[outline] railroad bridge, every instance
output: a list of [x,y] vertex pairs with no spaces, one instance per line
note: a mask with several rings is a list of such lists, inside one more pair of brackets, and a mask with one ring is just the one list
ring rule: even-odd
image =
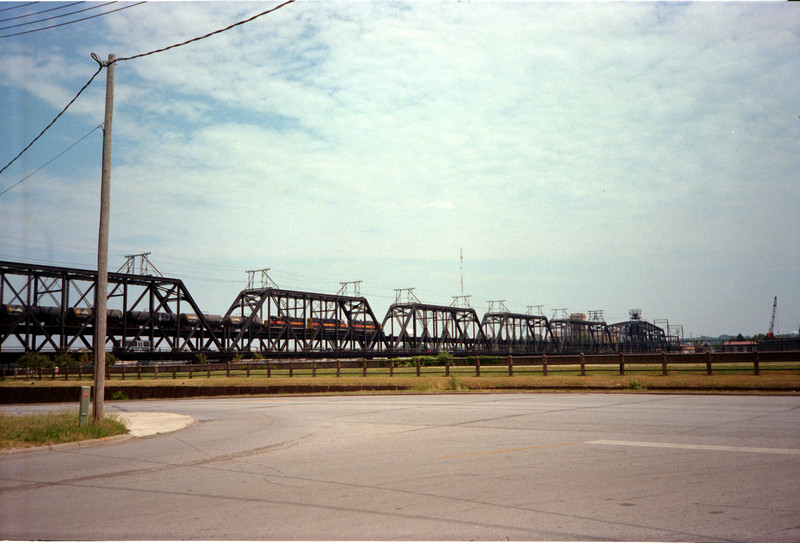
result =
[[[378,321],[366,297],[294,291],[276,288],[247,288],[239,293],[225,314],[208,314],[202,311],[180,279],[121,272],[109,273],[106,348],[122,359],[190,360],[200,353],[219,360],[257,352],[269,357],[394,357],[446,352],[457,354],[529,354],[550,353],[649,352],[673,350],[678,338],[668,338],[660,327],[639,319],[607,326],[603,321],[579,319],[557,319],[507,312],[488,312],[481,320],[473,308],[425,304],[417,301],[393,304],[382,321]],[[93,351],[97,273],[89,270],[0,261],[0,362],[9,363],[28,350],[63,354]]]

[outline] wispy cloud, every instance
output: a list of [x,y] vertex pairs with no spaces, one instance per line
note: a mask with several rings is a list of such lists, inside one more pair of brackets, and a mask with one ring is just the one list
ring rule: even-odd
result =
[[[715,286],[733,276],[752,304],[778,288],[800,303],[797,281],[752,266],[753,257],[787,271],[800,259],[800,248],[785,234],[799,221],[797,74],[800,70],[800,14],[783,4],[299,2],[246,26],[193,45],[117,65],[112,245],[119,254],[144,249],[192,266],[273,266],[289,270],[313,258],[319,268],[305,271],[335,285],[353,270],[346,262],[372,262],[365,284],[411,283],[441,302],[456,292],[457,272],[426,273],[402,266],[409,274],[397,279],[398,261],[455,264],[460,247],[473,267],[468,281],[477,300],[504,297],[515,311],[535,302],[581,310],[604,303],[608,317],[625,317],[628,304],[648,306],[699,331],[756,331],[758,322],[737,299],[720,299]],[[88,51],[131,55],[181,41],[249,16],[259,6],[247,3],[153,3],[104,18],[75,41],[25,40],[0,55],[0,84],[56,109],[92,70]],[[53,223],[21,235],[34,248],[46,237],[58,248],[92,244],[93,201],[77,198],[81,226],[66,235]],[[28,192],[38,213],[65,218],[59,198],[76,198],[73,185],[41,182]],[[98,84],[68,117],[74,127],[101,121],[102,89]],[[227,290],[208,293],[216,311],[234,295]],[[0,213],[23,222],[22,211],[4,198]],[[705,315],[697,306],[718,308]]]

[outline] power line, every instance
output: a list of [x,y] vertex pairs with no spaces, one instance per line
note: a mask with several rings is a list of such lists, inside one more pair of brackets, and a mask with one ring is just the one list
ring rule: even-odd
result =
[[117,62],[135,59],[162,52],[198,41],[226,31],[238,26],[252,21],[260,17],[275,11],[295,1],[296,0],[289,0],[279,5],[257,14],[245,20],[240,21],[229,26],[212,32],[202,36],[191,39],[181,43],[176,44],[160,49],[136,55],[129,57],[117,58],[116,61]]
[[147,2],[145,1],[135,3],[99,14],[70,21],[37,29],[0,36],[0,39],[23,35],[63,26],[99,17],[136,6]]
[[27,3],[0,9],[0,12],[3,12],[29,6],[29,5],[33,5],[39,3],[41,3],[37,1],[33,1],[35,2],[29,2]]
[[[101,8],[110,4],[117,3],[115,0],[101,4],[93,5],[90,7],[74,11],[40,19],[12,25],[4,27],[0,27],[0,30],[4,30],[41,23],[46,21],[70,16],[79,13]],[[27,16],[21,16],[14,19],[21,18]],[[56,10],[61,8],[52,8]],[[77,4],[83,2],[75,2]]]
[[[79,4],[86,3],[83,1],[79,1],[64,5],[62,5],[57,7],[39,11],[16,16],[4,19],[0,19],[0,22],[4,22],[19,19],[50,12],[59,10]],[[6,9],[11,9],[10,7]],[[5,10],[0,10],[1,11]]]
[[[289,0],[275,7],[259,13],[251,17],[205,35],[163,48],[145,53],[123,58],[117,58],[111,62],[116,62],[124,60],[130,60],[158,53],[195,42],[226,31],[241,25],[252,21],[262,16],[275,11],[289,4],[294,2],[294,0]],[[92,56],[99,65],[98,69],[85,85],[81,89],[76,95],[62,110],[22,151],[0,170],[0,175],[34,144],[63,114],[80,95],[93,81],[100,72],[109,63],[104,63],[92,52]],[[116,11],[144,3],[144,1],[133,4],[113,11]],[[110,13],[112,11],[97,15],[87,18],[93,18]],[[55,26],[62,26],[69,23],[63,23]],[[36,30],[26,32],[24,33],[34,32]],[[8,35],[0,38],[12,36]],[[38,30],[44,30],[44,28]]]
[[0,191],[0,196],[1,196],[26,180],[53,162],[59,158],[64,154],[80,143],[90,135],[94,132],[102,127],[102,125],[98,125],[85,135],[56,156],[40,167],[26,176],[22,179],[1,192]]
[[75,96],[41,132],[14,158],[0,170],[0,175],[4,171],[33,145],[64,113],[81,94],[93,81],[103,68],[102,64],[95,73],[91,77],[87,83],[81,88]]

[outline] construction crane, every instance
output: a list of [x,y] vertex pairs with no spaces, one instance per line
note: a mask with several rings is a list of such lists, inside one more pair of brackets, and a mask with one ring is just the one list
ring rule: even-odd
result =
[[774,338],[774,328],[776,316],[777,300],[777,296],[775,296],[773,306],[771,319],[769,329],[766,335],[766,338]]

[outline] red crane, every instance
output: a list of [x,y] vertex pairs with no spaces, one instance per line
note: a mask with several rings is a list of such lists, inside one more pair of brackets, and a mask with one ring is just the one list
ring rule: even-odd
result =
[[766,335],[767,338],[774,338],[774,327],[776,315],[777,301],[777,296],[775,296],[773,305],[771,321],[770,324],[769,329]]

